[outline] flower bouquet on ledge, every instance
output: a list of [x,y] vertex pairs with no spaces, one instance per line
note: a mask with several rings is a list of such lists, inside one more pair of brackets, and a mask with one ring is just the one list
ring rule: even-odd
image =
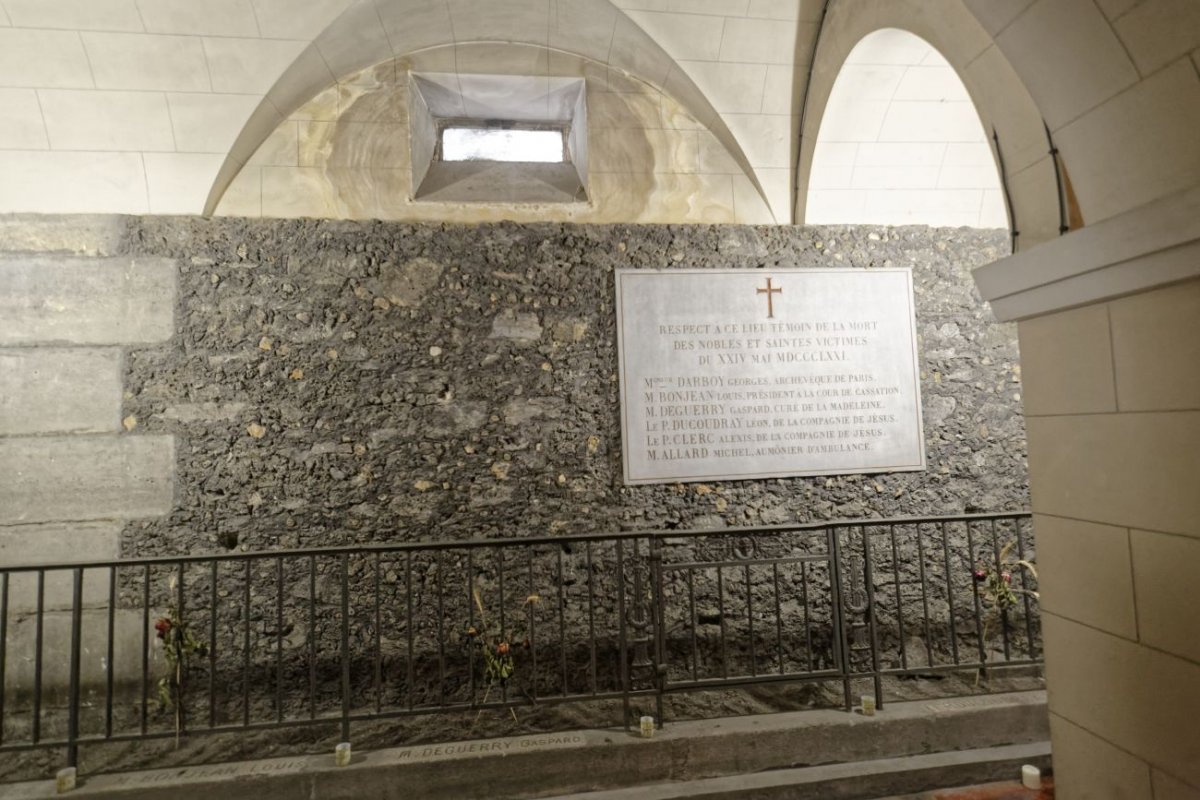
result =
[[[1023,570],[1037,580],[1038,576],[1035,564],[1025,559],[1012,559],[1012,552],[1017,543],[1011,540],[1001,549],[995,563],[990,565],[977,565],[973,572],[975,590],[980,599],[983,613],[980,649],[982,661],[987,662],[988,644],[995,628],[1000,625],[1007,611],[1015,606],[1022,595],[1040,599],[1038,591],[1013,586],[1013,576]],[[986,666],[977,671],[975,685],[978,686],[980,678],[986,671]]]

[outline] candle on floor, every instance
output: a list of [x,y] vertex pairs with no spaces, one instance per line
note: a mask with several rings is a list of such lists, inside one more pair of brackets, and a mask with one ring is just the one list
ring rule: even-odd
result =
[[1025,788],[1034,789],[1039,789],[1041,786],[1041,773],[1038,767],[1031,765],[1022,765],[1022,783]]
[[861,708],[864,716],[874,716],[876,712],[876,698],[872,695],[863,695],[861,698]]
[[57,793],[62,794],[76,789],[76,767],[70,767],[59,770],[56,774],[56,785]]
[[351,743],[347,742],[336,744],[335,753],[335,764],[340,767],[347,766],[351,763],[352,752]]
[[641,736],[644,738],[653,738],[655,727],[655,721],[653,716],[646,715],[640,718],[640,726]]

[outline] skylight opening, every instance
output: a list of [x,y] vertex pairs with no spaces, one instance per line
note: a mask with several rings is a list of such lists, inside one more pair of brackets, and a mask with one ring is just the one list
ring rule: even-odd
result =
[[442,133],[441,159],[448,162],[485,160],[490,161],[537,163],[563,163],[567,161],[563,129],[522,129],[451,126],[445,128]]

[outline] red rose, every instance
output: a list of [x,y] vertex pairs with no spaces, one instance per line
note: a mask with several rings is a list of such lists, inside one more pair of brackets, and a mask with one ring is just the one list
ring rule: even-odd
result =
[[1003,572],[1001,577],[1006,584],[1011,584],[1012,580],[1011,574],[1007,572]]
[[173,623],[169,618],[165,617],[157,620],[154,627],[157,632],[157,637],[160,639],[165,639],[167,634],[173,628]]
[[505,642],[500,642],[496,647],[496,652],[498,656],[502,657],[507,656],[510,652],[510,647],[509,643]]
[[985,570],[981,569],[976,569],[973,573],[974,579],[978,582],[982,582],[986,580],[987,574]]

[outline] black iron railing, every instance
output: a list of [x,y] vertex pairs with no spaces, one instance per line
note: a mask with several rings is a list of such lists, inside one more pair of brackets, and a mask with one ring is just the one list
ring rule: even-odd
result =
[[[62,748],[73,766],[83,745],[314,725],[337,726],[344,740],[363,721],[453,711],[609,700],[622,702],[627,726],[635,708],[654,707],[661,722],[668,693],[789,681],[839,682],[847,710],[853,705],[852,682],[867,680],[882,707],[886,676],[985,671],[1040,663],[1040,632],[1032,573],[1017,562],[1033,560],[1028,513],[818,523],[791,526],[403,544],[210,555],[0,568],[0,752]],[[70,599],[54,612],[54,592]]]

